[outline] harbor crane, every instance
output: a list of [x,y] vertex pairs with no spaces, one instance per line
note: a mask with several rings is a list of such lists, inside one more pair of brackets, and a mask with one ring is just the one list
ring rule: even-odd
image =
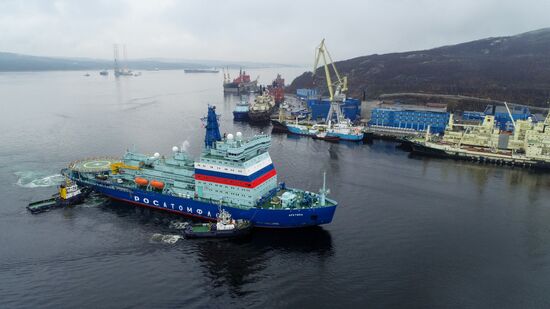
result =
[[[337,69],[331,56],[325,44],[325,39],[323,39],[320,44],[316,47],[314,64],[312,74],[314,76],[320,61],[322,57],[328,91],[330,96],[330,108],[326,120],[327,124],[331,123],[332,116],[336,113],[337,122],[343,121],[344,117],[341,110],[341,104],[346,100],[346,93],[348,89],[347,84],[347,76],[341,76]],[[336,77],[336,81],[332,82],[331,74],[329,64],[330,64]]]

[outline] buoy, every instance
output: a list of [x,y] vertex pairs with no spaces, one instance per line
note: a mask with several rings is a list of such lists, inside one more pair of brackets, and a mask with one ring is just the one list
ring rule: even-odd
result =
[[160,181],[154,180],[151,181],[151,186],[154,188],[159,189],[163,189],[164,185],[164,183]]
[[141,186],[145,186],[150,182],[147,179],[139,177],[136,177],[134,181],[135,181],[136,184]]

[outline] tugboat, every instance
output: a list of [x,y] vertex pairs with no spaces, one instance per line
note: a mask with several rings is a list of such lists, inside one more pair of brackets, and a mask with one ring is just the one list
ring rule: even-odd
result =
[[263,93],[255,98],[254,102],[250,108],[248,115],[250,123],[269,123],[271,119],[271,115],[275,104],[274,97],[267,93]]
[[233,116],[235,121],[244,121],[248,120],[249,106],[249,104],[246,96],[242,96],[240,101],[236,106],[233,112]]
[[185,238],[223,238],[243,236],[251,232],[252,226],[250,221],[241,219],[237,220],[232,219],[231,214],[221,208],[218,215],[216,224],[212,223],[205,223],[188,225],[184,232]]
[[52,198],[35,202],[28,204],[27,209],[33,214],[44,212],[54,208],[58,208],[66,206],[75,205],[83,202],[86,197],[91,193],[91,189],[87,187],[80,189],[76,183],[67,178],[63,184],[59,185],[58,189],[58,193],[54,194]]

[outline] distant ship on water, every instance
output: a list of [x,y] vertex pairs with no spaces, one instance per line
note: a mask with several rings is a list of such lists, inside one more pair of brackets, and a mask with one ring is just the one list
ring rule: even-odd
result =
[[198,68],[200,69],[184,69],[184,72],[187,73],[217,73],[220,71],[217,69],[202,69]]

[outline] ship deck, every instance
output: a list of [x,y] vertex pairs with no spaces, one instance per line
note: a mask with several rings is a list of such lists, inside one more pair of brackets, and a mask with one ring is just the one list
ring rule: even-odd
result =
[[[272,198],[268,199],[264,202],[259,205],[259,208],[264,209],[289,209],[282,206],[281,200],[281,196],[286,192],[292,192],[297,194],[300,201],[302,198],[305,191],[299,191],[283,189],[278,191]],[[294,209],[309,208],[313,208],[326,207],[335,206],[336,204],[335,202],[327,198],[325,200],[325,205],[323,206],[313,204],[309,205],[304,205],[299,202],[293,207]]]
[[93,173],[106,172],[111,170],[111,166],[112,164],[121,162],[120,158],[106,157],[101,157],[99,158],[90,158],[71,162],[69,165],[70,169],[75,171],[87,173]]
[[191,227],[193,232],[207,232],[211,231],[209,224],[201,224],[199,225],[192,225]]

